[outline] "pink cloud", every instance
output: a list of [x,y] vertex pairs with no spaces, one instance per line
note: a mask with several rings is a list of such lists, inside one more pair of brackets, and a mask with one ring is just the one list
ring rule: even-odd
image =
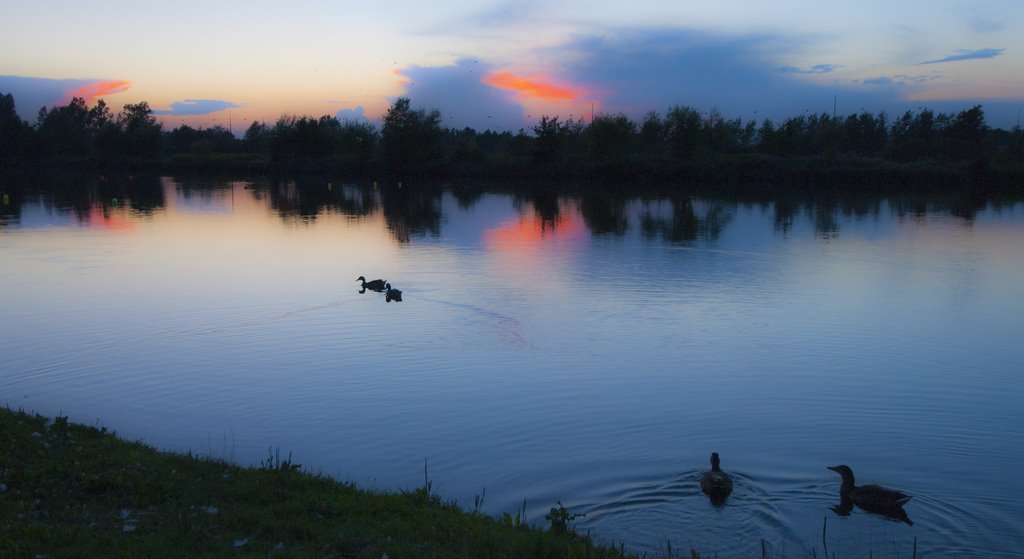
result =
[[71,98],[78,97],[83,98],[87,105],[91,104],[95,99],[109,95],[123,92],[130,88],[132,82],[121,80],[105,80],[87,83],[76,88],[66,90],[65,95],[64,102],[70,102]]

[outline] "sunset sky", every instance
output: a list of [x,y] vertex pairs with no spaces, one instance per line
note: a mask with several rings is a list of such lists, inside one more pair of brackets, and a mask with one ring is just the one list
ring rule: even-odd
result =
[[275,1],[77,2],[54,0],[14,0],[5,3],[0,24],[0,93],[13,93],[21,117],[33,122],[40,107],[64,104],[75,94],[93,103],[101,97],[117,111],[125,104],[147,100],[166,127],[228,125],[239,135],[254,119],[273,123],[281,114],[328,115],[376,122],[397,96],[410,96],[415,107],[439,109],[447,126],[510,130],[533,126],[541,115],[580,116],[622,112],[639,121],[645,113],[685,105],[749,121],[832,111],[834,101],[839,114],[885,110],[891,115],[924,107],[951,113],[982,103],[990,126],[1010,128],[1018,122],[1024,95],[1024,2],[1000,0],[905,2],[866,0],[832,2],[795,0],[687,2],[633,0],[629,2],[536,1],[416,2]]

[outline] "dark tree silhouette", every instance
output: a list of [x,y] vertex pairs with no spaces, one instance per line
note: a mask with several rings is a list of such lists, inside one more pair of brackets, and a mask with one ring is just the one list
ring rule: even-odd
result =
[[665,149],[666,133],[666,126],[661,119],[658,113],[654,111],[651,111],[646,114],[643,122],[640,128],[640,139],[643,152],[649,156],[659,156],[663,154]]
[[[923,107],[890,120],[886,113],[840,115],[806,112],[780,122],[725,119],[716,109],[703,114],[692,107],[673,106],[663,116],[649,111],[639,126],[624,114],[596,116],[587,126],[583,120],[543,115],[535,126],[514,133],[442,128],[439,111],[412,109],[410,98],[398,98],[388,110],[380,132],[368,123],[338,120],[335,116],[281,116],[273,126],[253,121],[240,142],[224,128],[194,129],[185,125],[164,133],[146,101],[127,105],[115,116],[102,99],[90,109],[82,98],[73,98],[66,106],[42,107],[33,127],[19,119],[15,111],[13,96],[0,93],[0,158],[21,163],[40,156],[79,163],[123,164],[175,155],[246,154],[250,156],[208,158],[228,166],[239,163],[253,169],[280,168],[341,172],[380,172],[382,162],[392,173],[491,173],[495,176],[532,176],[574,173],[590,177],[673,176],[730,181],[736,184],[796,183],[805,179],[863,181],[876,179],[887,184],[925,181],[940,188],[955,187],[967,174],[971,187],[983,192],[995,181],[1006,184],[1021,173],[1019,164],[1024,160],[1024,132],[990,129],[980,105],[952,114],[937,114]],[[173,164],[203,164],[205,157],[167,157]],[[937,165],[907,167],[880,162],[882,158],[898,163],[933,160]]]
[[456,162],[482,162],[485,158],[485,153],[477,141],[478,136],[475,130],[467,127],[461,130],[448,130],[448,141],[451,146],[451,159]]
[[48,155],[63,156],[85,156],[89,149],[90,136],[89,123],[89,111],[83,98],[75,97],[67,106],[56,106],[51,109],[44,107],[39,111],[36,126],[37,133],[45,151]]
[[668,110],[665,119],[665,133],[669,143],[672,155],[679,159],[686,159],[696,154],[702,127],[700,113],[691,107],[676,106]]
[[88,128],[91,134],[93,155],[98,159],[105,162],[117,159],[123,150],[124,139],[121,127],[107,106],[104,100],[100,99],[87,115]]
[[126,156],[138,158],[146,158],[155,157],[160,154],[162,140],[161,125],[157,122],[147,101],[143,101],[135,104],[126,104],[116,119],[124,134],[124,144],[123,149]]
[[943,136],[947,139],[945,155],[951,159],[978,159],[986,152],[985,139],[989,129],[985,122],[983,109],[979,104],[970,109],[962,111],[956,115],[948,126],[943,132]]
[[246,151],[252,153],[270,153],[271,139],[271,129],[263,122],[254,121],[244,133],[243,140],[243,146]]
[[165,146],[170,153],[185,153],[200,154],[223,153],[233,153],[238,151],[240,142],[227,129],[220,126],[204,129],[196,129],[183,125],[165,134]]
[[863,111],[860,113],[847,116],[842,125],[842,148],[844,152],[862,155],[878,155],[884,150],[888,137],[887,114],[883,112],[876,116]]
[[319,118],[307,117],[299,117],[288,115],[280,117],[272,131],[271,140],[271,155],[277,160],[299,158],[321,158],[333,154],[336,147],[340,125],[335,118],[325,115]]
[[767,118],[762,121],[758,134],[757,147],[759,152],[766,154],[775,154],[779,152],[776,126],[773,120]]
[[934,154],[933,147],[935,132],[935,120],[933,112],[926,109],[915,115],[912,111],[907,111],[894,121],[890,134],[891,140],[888,149],[888,156],[897,161],[906,161],[922,159]]
[[632,139],[636,133],[636,125],[624,114],[616,115],[600,115],[594,118],[585,132],[588,141],[589,155],[594,162],[605,162],[623,158],[630,154]]
[[562,161],[569,152],[570,142],[579,136],[583,128],[582,120],[569,120],[561,123],[558,117],[542,116],[541,121],[532,129],[536,135],[534,147],[534,156],[537,161],[544,163],[552,163]]
[[344,162],[363,166],[371,160],[378,144],[378,135],[374,127],[368,123],[345,120],[340,127],[336,152]]
[[14,97],[10,94],[0,94],[0,159],[14,159],[23,157],[29,153],[32,139],[30,127],[16,114]]
[[441,114],[436,109],[429,112],[411,109],[409,98],[401,97],[389,108],[384,118],[381,141],[384,160],[397,171],[407,171],[437,159],[441,153],[441,141],[444,134],[440,126]]
[[706,155],[721,153],[734,152],[741,147],[741,137],[743,133],[743,127],[740,119],[726,120],[717,109],[711,111],[702,122],[702,134],[701,151]]

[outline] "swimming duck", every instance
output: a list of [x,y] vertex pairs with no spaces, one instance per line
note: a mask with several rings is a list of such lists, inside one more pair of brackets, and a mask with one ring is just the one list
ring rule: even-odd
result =
[[912,525],[913,523],[909,518],[903,507],[912,497],[902,492],[872,484],[856,486],[853,470],[844,464],[827,468],[836,472],[842,477],[840,492],[841,503],[833,509],[836,513],[843,516],[848,515],[854,505],[866,511],[885,516]]
[[385,283],[386,297],[386,302],[389,302],[393,300],[397,302],[402,302],[402,293],[400,290],[392,288],[389,283]]
[[717,505],[721,505],[732,491],[733,483],[729,476],[720,469],[720,459],[717,452],[713,452],[710,458],[711,470],[705,473],[700,482],[701,490],[710,497],[713,504]]
[[361,286],[363,290],[367,289],[378,292],[384,291],[387,285],[386,281],[381,279],[377,279],[367,282],[364,276],[360,276],[354,281],[361,281],[362,285]]

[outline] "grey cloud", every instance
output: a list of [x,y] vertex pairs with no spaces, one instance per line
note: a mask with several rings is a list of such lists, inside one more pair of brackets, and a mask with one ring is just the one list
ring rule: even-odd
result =
[[843,67],[839,65],[827,64],[818,64],[805,69],[793,66],[783,66],[778,69],[779,73],[802,74],[821,74],[830,73],[837,69]]
[[486,129],[499,130],[514,130],[528,125],[522,108],[509,93],[483,83],[482,78],[494,70],[491,66],[466,57],[452,65],[439,67],[426,67],[414,66],[400,71],[408,81],[405,85],[405,93],[415,108],[438,109],[441,113],[443,126],[454,128],[471,127],[481,131]]
[[862,83],[870,85],[893,85],[900,86],[910,84],[919,84],[938,79],[942,76],[938,74],[914,75],[897,74],[892,76],[880,76],[863,80]]
[[984,59],[990,59],[1001,55],[1005,52],[1005,48],[987,48],[976,50],[959,50],[954,54],[942,58],[920,62],[916,65],[923,65],[936,64],[969,60]]
[[[576,40],[568,46],[583,60],[566,66],[562,78],[582,85],[593,91],[607,91],[602,109],[607,112],[623,112],[637,120],[650,110],[664,110],[675,105],[687,105],[699,110],[717,109],[727,118],[782,120],[809,112],[831,112],[835,98],[841,115],[854,106],[870,112],[886,111],[893,114],[918,106],[922,102],[905,99],[906,86],[942,79],[942,73],[935,72],[919,75],[898,75],[872,77],[866,90],[862,81],[809,82],[796,72],[780,72],[777,64],[772,64],[767,54],[778,51],[777,45],[791,46],[794,41],[771,35],[724,35],[681,29],[636,29]],[[1007,121],[1010,104],[981,99],[959,99],[946,102],[931,101],[929,105],[965,108],[981,103],[993,122]],[[1000,56],[1006,49],[984,49],[973,51],[961,51],[948,58],[959,60]],[[839,66],[823,64],[809,68],[823,74]]]
[[578,40],[571,46],[584,60],[564,69],[570,81],[582,83],[595,91],[609,91],[603,109],[608,112],[624,112],[637,120],[650,110],[663,110],[676,105],[685,105],[701,110],[717,109],[728,118],[738,117],[745,120],[769,118],[779,120],[807,112],[832,111],[834,99],[861,107],[882,108],[898,98],[896,89],[880,88],[870,92],[854,89],[854,84],[814,84],[800,78],[799,74],[827,74],[840,66],[823,63],[806,69],[791,67],[782,71],[763,55],[780,42],[778,37],[767,35],[727,36],[687,30],[638,30],[632,32]]
[[187,99],[183,101],[172,102],[169,109],[153,110],[154,115],[187,116],[205,115],[233,108],[241,108],[242,105],[232,102],[220,100],[204,99]]
[[342,109],[336,112],[336,119],[343,122],[348,121],[363,124],[369,122],[365,114],[365,110],[363,106],[358,106],[353,109]]
[[22,119],[34,121],[40,108],[53,106],[64,103],[67,93],[93,83],[102,82],[112,80],[90,79],[55,79],[14,76],[0,76],[0,92],[12,94],[14,98],[16,110]]

